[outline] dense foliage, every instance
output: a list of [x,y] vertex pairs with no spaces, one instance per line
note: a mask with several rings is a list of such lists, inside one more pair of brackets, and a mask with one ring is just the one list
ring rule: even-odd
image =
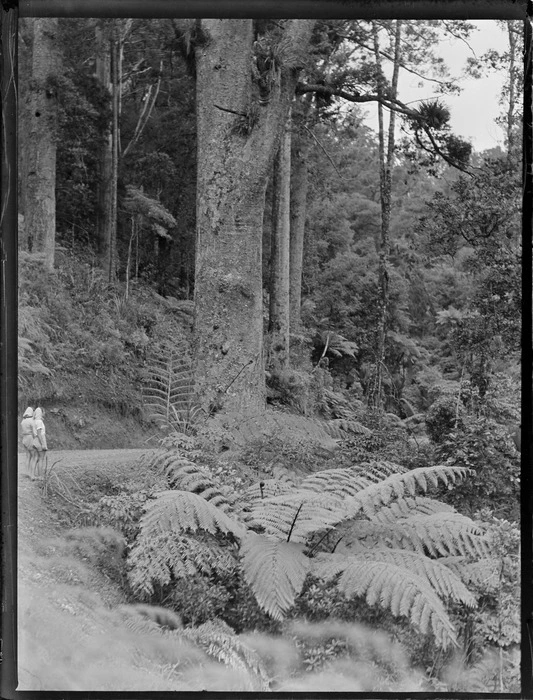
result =
[[[197,397],[193,342],[197,198],[196,145],[197,135],[195,50],[210,43],[199,26],[156,20],[121,24],[116,278],[108,280],[98,259],[100,157],[114,117],[110,93],[99,80],[95,20],[61,21],[63,75],[52,84],[58,96],[56,185],[57,241],[55,270],[43,270],[38,254],[21,250],[19,301],[19,392],[21,403],[61,407],[84,404],[133,418],[161,444],[144,462],[145,480],[95,494],[83,502],[49,471],[42,493],[71,502],[88,528],[68,539],[73,553],[88,559],[118,581],[130,604],[122,612],[132,629],[194,648],[243,674],[245,690],[307,690],[306,672],[330,686],[335,673],[349,677],[348,689],[495,690],[516,690],[519,606],[517,561],[520,481],[519,424],[521,302],[520,159],[511,104],[506,147],[479,154],[450,130],[445,97],[455,85],[432,50],[444,31],[468,37],[469,26],[426,21],[422,35],[413,23],[403,24],[402,69],[429,75],[443,97],[410,109],[397,98],[383,68],[394,35],[392,22],[317,22],[300,72],[291,115],[293,175],[304,160],[305,175],[292,186],[293,219],[299,195],[305,224],[300,317],[291,329],[289,366],[265,368],[268,408],[261,416],[223,407],[236,379],[254,360],[245,359],[230,381],[212,388],[217,400],[204,407]],[[297,61],[280,39],[283,26],[273,20],[254,23],[253,99],[247,114],[214,105],[236,121],[231,136],[245,141],[254,131],[273,92],[284,61]],[[376,136],[357,103],[373,100],[401,114],[403,140],[391,149],[389,225],[384,239],[383,127]],[[269,177],[263,221],[263,313],[267,320],[271,280],[275,180]],[[272,640],[290,651],[286,668],[274,654]],[[185,673],[179,662],[167,672],[172,680]],[[105,555],[112,527],[121,534]],[[225,343],[214,349],[222,358],[230,349]],[[305,181],[306,197],[294,191]],[[248,299],[245,283],[236,291]],[[508,99],[519,99],[509,84]]]

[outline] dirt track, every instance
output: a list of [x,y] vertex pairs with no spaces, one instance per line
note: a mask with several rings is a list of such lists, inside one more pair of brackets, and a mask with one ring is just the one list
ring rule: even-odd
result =
[[[81,450],[49,450],[47,455],[49,468],[55,463],[59,471],[67,470],[71,473],[78,470],[85,471],[93,469],[104,472],[115,471],[119,468],[129,464],[133,465],[142,455],[150,451],[150,449],[129,449]],[[26,467],[26,457],[24,453],[18,453],[19,475],[27,474]],[[123,474],[123,470],[118,469]]]

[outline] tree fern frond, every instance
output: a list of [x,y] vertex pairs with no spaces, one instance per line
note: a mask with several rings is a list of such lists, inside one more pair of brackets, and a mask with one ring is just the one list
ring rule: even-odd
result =
[[233,509],[234,498],[230,498],[217,487],[217,482],[206,467],[195,464],[178,450],[157,450],[149,462],[149,468],[164,476],[168,484],[172,490],[189,491],[201,496],[215,505],[226,513],[231,513]]
[[172,490],[158,493],[153,501],[148,502],[145,506],[145,512],[141,519],[141,533],[147,536],[168,533],[180,534],[187,531],[203,530],[214,534],[219,530],[225,533],[230,532],[238,538],[244,537],[245,529],[238,521],[233,519],[217,506],[198,495],[187,491]]
[[191,430],[200,410],[197,404],[194,388],[194,377],[189,349],[184,342],[174,347],[168,347],[161,353],[157,354],[153,353],[147,360],[147,367],[144,373],[143,403],[150,417],[161,425],[170,427],[181,432],[187,432]]
[[456,512],[454,507],[439,501],[425,497],[417,497],[411,498],[403,498],[393,502],[387,507],[383,507],[372,516],[371,522],[384,523],[394,523],[400,518],[404,518],[417,513],[427,515],[440,512]]
[[354,434],[369,437],[372,435],[372,431],[363,425],[359,421],[352,419],[340,418],[336,418],[326,422],[324,426],[325,429],[331,437],[342,440]]
[[489,590],[494,589],[499,583],[501,560],[497,558],[487,557],[473,562],[470,557],[458,556],[451,556],[449,557],[442,557],[439,561],[452,570],[464,583],[477,585]]
[[226,623],[218,619],[206,621],[198,627],[181,630],[180,635],[197,645],[207,654],[219,662],[237,670],[243,671],[248,675],[250,682],[249,691],[264,691],[269,690],[268,674],[258,654],[244,643]]
[[250,516],[250,521],[265,529],[266,534],[275,536],[279,539],[302,543],[307,541],[309,535],[313,532],[330,529],[343,519],[345,513],[342,500],[331,495],[319,494],[297,490],[288,493],[259,500],[253,505]]
[[390,562],[411,572],[423,578],[428,582],[439,597],[448,599],[473,607],[476,603],[475,598],[468,590],[459,576],[458,576],[440,560],[431,559],[417,552],[412,552],[398,549],[382,548],[357,552],[357,560]]
[[177,535],[171,531],[152,536],[142,532],[128,555],[128,579],[133,590],[145,597],[154,593],[154,583],[164,587],[173,580],[193,577],[200,574],[209,575],[214,572],[227,573],[236,567],[236,559],[231,549],[221,547],[216,543],[191,537]]
[[427,553],[435,557],[446,557],[452,555],[468,555],[476,557],[486,557],[488,553],[488,544],[479,527],[471,519],[456,512],[443,511],[425,515],[416,513],[411,516],[391,522],[376,522],[354,521],[351,530],[351,536],[365,541],[366,547],[371,547],[379,543],[383,543],[391,547]]
[[361,490],[348,504],[349,517],[353,517],[362,510],[368,517],[372,516],[379,507],[386,506],[393,500],[410,496],[415,496],[417,490],[427,491],[430,486],[436,487],[441,483],[445,485],[456,482],[464,477],[472,471],[463,467],[443,465],[428,467],[422,467],[411,470],[393,474],[378,482],[370,485]]
[[329,563],[324,559],[321,566],[314,567],[314,573],[327,580],[342,572],[338,582],[339,590],[349,597],[365,597],[368,604],[372,606],[378,604],[382,607],[389,609],[394,616],[403,615],[424,634],[432,631],[439,646],[446,648],[457,643],[454,628],[445,611],[443,604],[431,586],[427,579],[391,562],[370,561],[356,557],[342,559],[339,555]]
[[304,554],[301,546],[293,542],[285,542],[250,533],[243,541],[241,546],[242,564],[244,576],[251,588],[261,608],[274,618],[279,620],[283,618],[286,611],[291,608],[296,597],[301,591],[309,566],[309,560]]
[[392,474],[402,473],[406,471],[404,467],[385,461],[373,461],[345,468],[327,469],[313,474],[304,479],[299,486],[300,491],[310,491],[318,493],[331,493],[343,498],[354,497],[362,490],[372,484],[379,483]]

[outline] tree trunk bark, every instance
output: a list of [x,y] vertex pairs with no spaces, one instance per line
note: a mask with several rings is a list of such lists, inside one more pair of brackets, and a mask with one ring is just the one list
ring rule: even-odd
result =
[[300,318],[304,241],[307,206],[308,178],[308,165],[307,161],[310,150],[310,142],[308,138],[302,135],[298,141],[296,147],[293,151],[293,164],[291,180],[291,211],[290,234],[290,327],[292,332],[297,332],[300,325]]
[[268,91],[262,84],[261,101],[257,100],[257,88],[252,80],[254,35],[252,20],[223,20],[198,21],[196,35],[198,172],[195,298],[195,353],[197,389],[202,404],[210,414],[223,408],[261,412],[265,405],[265,385],[263,351],[262,253],[262,224],[267,180],[296,85],[297,67],[291,60],[309,41],[313,23],[306,20],[290,20],[284,24],[284,43],[291,51],[281,48],[278,52],[278,66],[269,75]]
[[[113,217],[113,193],[112,189],[113,173],[113,126],[109,124],[107,136],[100,147],[99,158],[99,174],[97,188],[97,250],[101,266],[104,271],[108,271],[109,249]],[[96,77],[109,94],[110,100],[112,99],[111,61],[112,47],[111,27],[109,20],[99,19],[96,24],[95,32],[96,44]]]
[[59,59],[57,47],[58,20],[54,18],[40,19],[33,18],[20,20],[21,54],[19,87],[20,91],[19,143],[20,155],[20,206],[27,234],[26,247],[43,255],[46,268],[53,269],[55,252],[56,219],[55,196],[56,170],[57,92],[55,80],[59,69]]
[[119,149],[120,77],[120,59],[121,51],[117,25],[117,20],[98,20],[96,26],[96,77],[109,93],[111,104],[111,121],[107,138],[103,141],[99,155],[99,175],[97,191],[97,250],[102,268],[109,282],[115,280],[116,268],[117,189]]
[[271,370],[282,370],[289,367],[290,308],[289,302],[290,236],[290,193],[291,171],[291,120],[289,113],[274,164],[271,251],[270,301],[269,316],[269,352],[268,365]]
[[[383,106],[381,100],[378,105],[380,177],[381,211],[381,237],[378,252],[378,271],[380,294],[380,316],[378,330],[378,343],[376,357],[376,368],[374,392],[371,401],[377,408],[382,409],[384,404],[383,387],[383,373],[385,369],[385,360],[387,329],[387,318],[389,306],[389,276],[388,272],[390,252],[390,227],[392,188],[392,174],[395,143],[395,112],[390,110],[387,145],[385,150],[385,132],[383,114]],[[391,99],[396,99],[398,90],[398,84],[401,50],[401,20],[396,20],[395,28],[393,72],[390,93]],[[380,99],[385,97],[385,89],[380,57],[379,37],[377,25],[374,21],[373,27],[374,49],[376,64],[378,71],[378,95]]]

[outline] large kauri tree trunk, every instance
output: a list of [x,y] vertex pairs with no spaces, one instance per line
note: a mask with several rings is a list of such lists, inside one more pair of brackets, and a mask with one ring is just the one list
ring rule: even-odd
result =
[[262,255],[262,225],[267,179],[294,93],[299,63],[298,54],[308,46],[313,22],[305,20],[290,20],[283,23],[283,45],[276,47],[276,63],[263,75],[264,62],[253,61],[254,36],[252,20],[222,20],[201,20],[196,27],[197,112],[198,164],[196,270],[195,283],[195,347],[197,387],[202,405],[211,413],[223,408],[261,412],[265,404],[265,385],[263,351]]
[[57,75],[59,64],[57,42],[58,22],[56,18],[20,20],[20,87],[19,121],[20,212],[24,215],[25,248],[43,254],[44,264],[49,270],[53,269],[55,252],[56,218],[55,195],[56,173],[57,105]]

